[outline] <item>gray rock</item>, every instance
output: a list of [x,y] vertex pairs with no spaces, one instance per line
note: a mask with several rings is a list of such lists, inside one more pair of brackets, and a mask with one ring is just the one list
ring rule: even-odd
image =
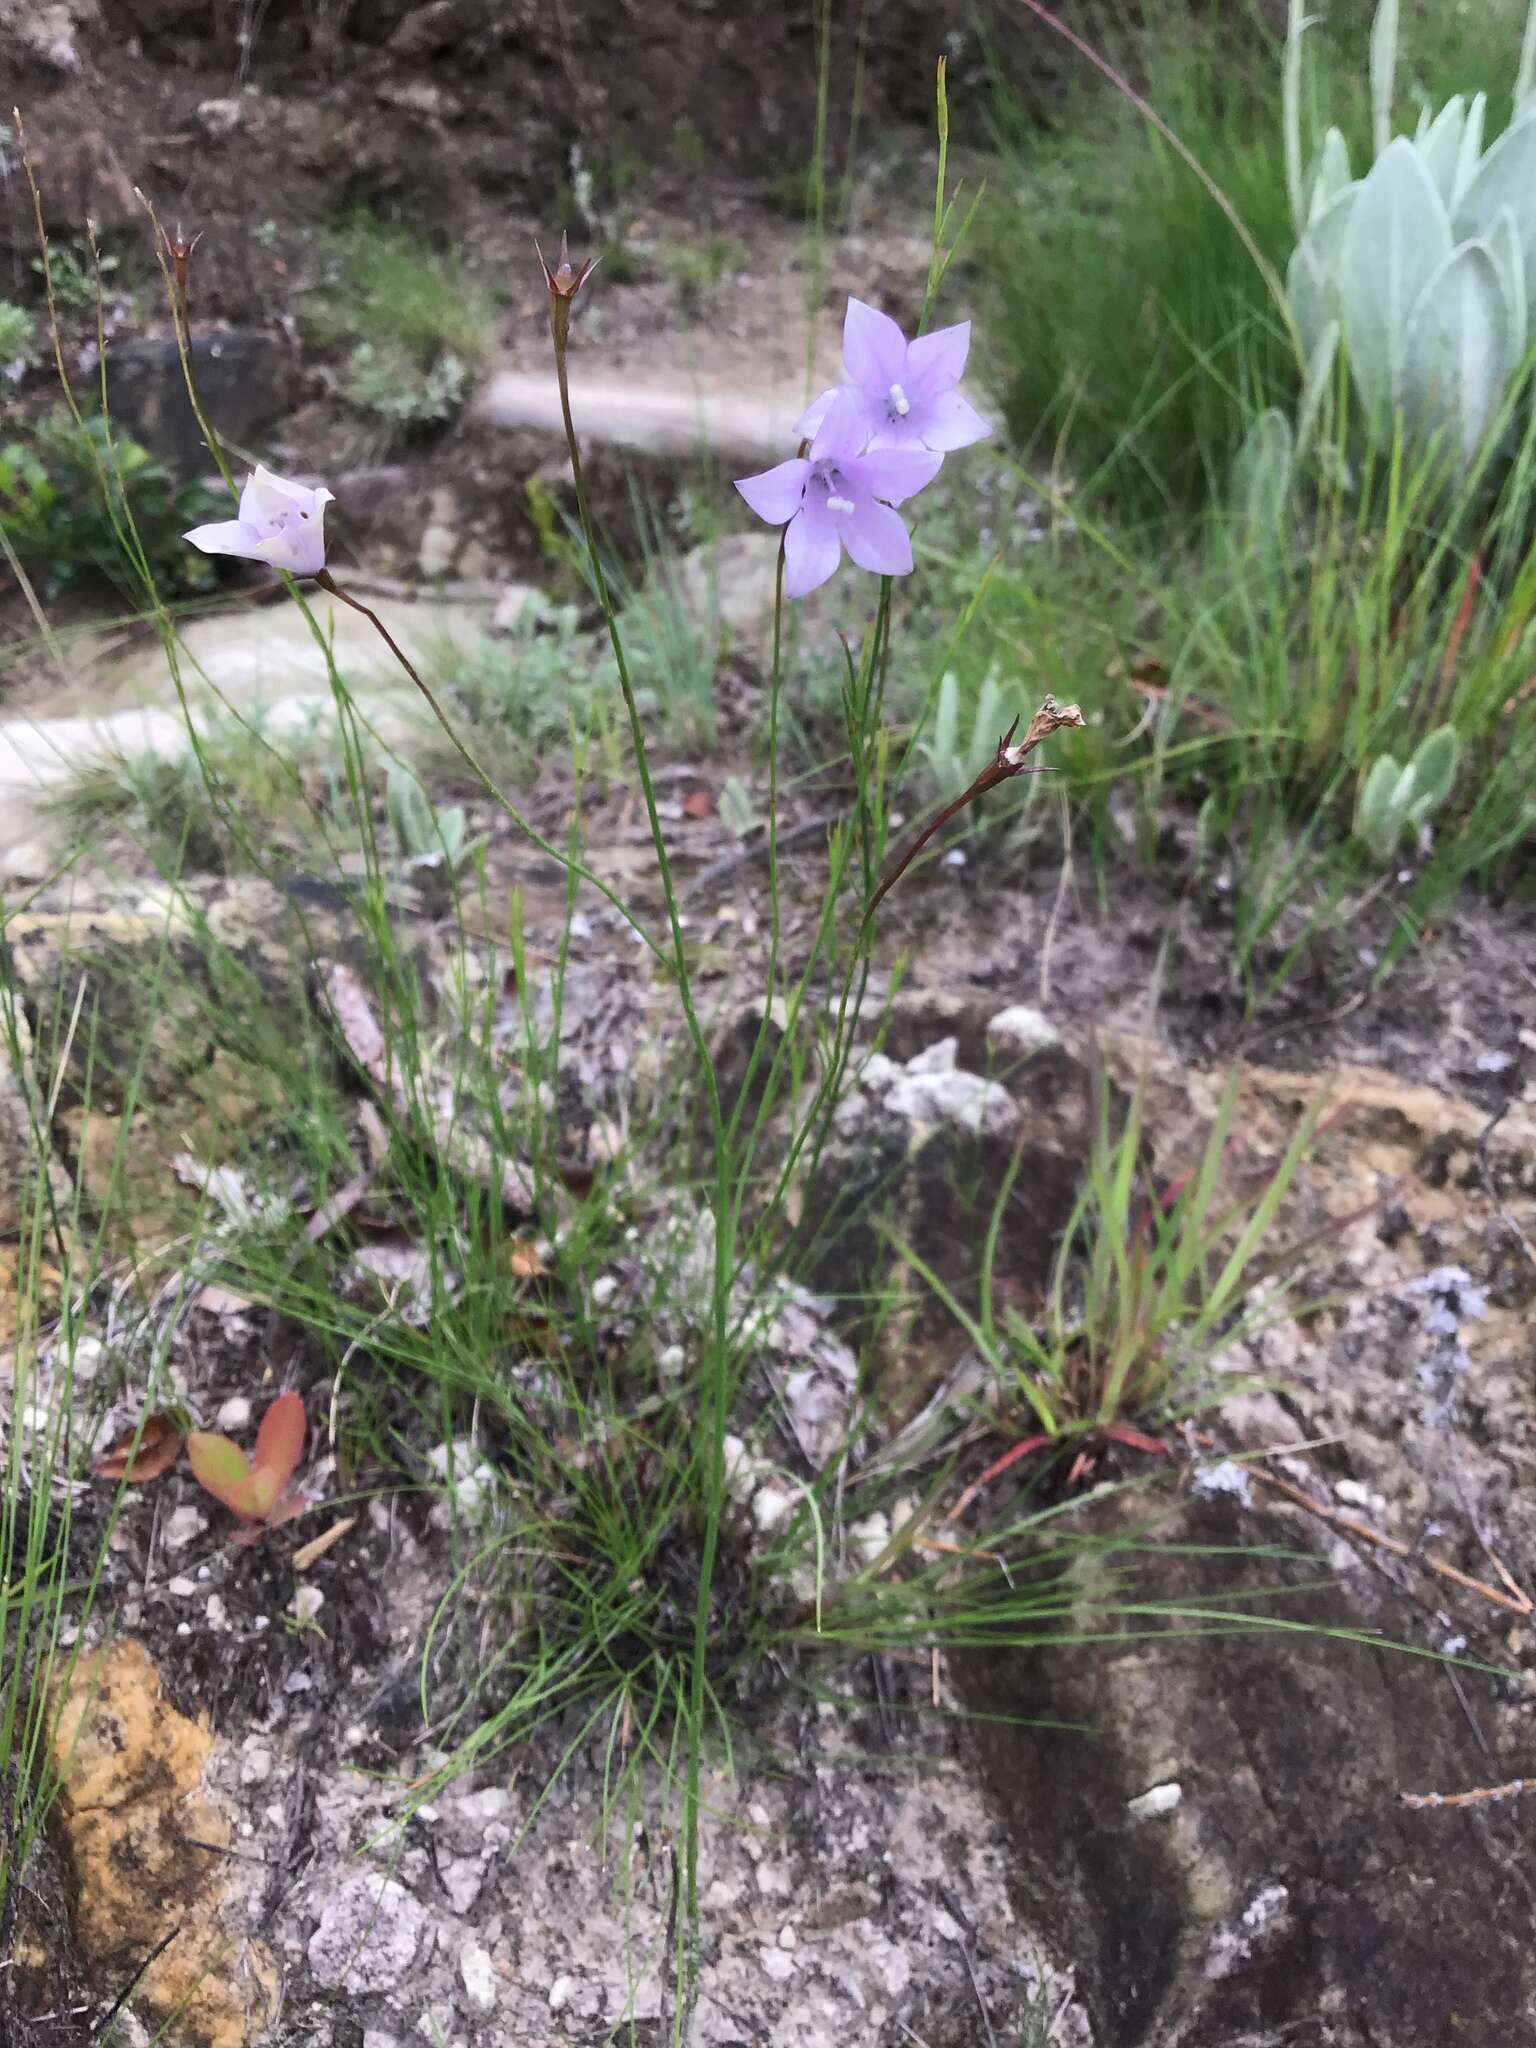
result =
[[416,1899],[395,1880],[362,1873],[342,1884],[328,1899],[307,1950],[310,1969],[321,1987],[361,1996],[393,1989],[402,1982],[416,1960],[426,1926],[426,1914]]
[[[211,475],[214,467],[187,395],[181,363],[173,340],[147,340],[114,345],[107,354],[109,399],[115,424],[187,476]],[[248,447],[256,444],[287,407],[285,344],[271,333],[252,329],[195,337],[192,344],[193,369],[203,410],[230,442]]]
[[[1152,1512],[1121,1497],[1091,1510],[1084,1531],[1155,1545],[1157,1598],[1187,1616],[1159,1631],[1143,1618],[1118,1617],[1091,1552],[1071,1576],[1072,1624],[1091,1639],[1081,1647],[971,1657],[958,1673],[994,1802],[1011,1835],[1020,1893],[1045,1938],[1072,1956],[1100,2048],[1251,2048],[1304,2040],[1321,2048],[1439,2048],[1446,2042],[1500,2044],[1529,2040],[1536,1981],[1529,1931],[1520,1824],[1404,1809],[1401,1792],[1455,1789],[1497,1770],[1472,1744],[1457,1693],[1432,1661],[1322,1634],[1329,1627],[1403,1639],[1412,1627],[1408,1603],[1389,1604],[1366,1573],[1321,1591],[1318,1563],[1283,1564],[1279,1553],[1326,1541],[1306,1519],[1210,1496]],[[1203,1632],[1186,1618],[1198,1606],[1283,1615],[1287,1631]],[[1290,1583],[1283,1601],[1266,1606],[1258,1594]]]
[[843,1129],[856,1128],[872,1113],[919,1125],[947,1125],[975,1134],[1006,1136],[1017,1126],[1018,1110],[1008,1091],[996,1083],[957,1067],[957,1040],[948,1037],[899,1066],[878,1053],[865,1062],[859,1073],[859,1092],[838,1108],[838,1123]]

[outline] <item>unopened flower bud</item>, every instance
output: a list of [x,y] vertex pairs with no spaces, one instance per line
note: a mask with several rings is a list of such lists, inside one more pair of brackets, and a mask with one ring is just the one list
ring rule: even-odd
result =
[[588,258],[578,267],[572,264],[569,253],[567,235],[562,231],[558,262],[552,270],[539,245],[535,244],[550,296],[550,311],[551,325],[557,344],[563,344],[569,327],[571,304],[597,266],[598,259]]
[[187,305],[189,268],[191,258],[202,235],[201,229],[187,240],[179,221],[174,233],[167,237],[167,246],[171,258],[178,296],[184,314]]

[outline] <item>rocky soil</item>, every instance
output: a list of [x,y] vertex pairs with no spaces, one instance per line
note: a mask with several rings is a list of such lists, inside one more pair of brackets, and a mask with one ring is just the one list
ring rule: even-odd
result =
[[[1319,1088],[1333,1107],[1275,1233],[1301,1249],[1300,1317],[1280,1320],[1219,1361],[1232,1390],[1161,1471],[1111,1449],[1094,1475],[1140,1486],[1078,1499],[1073,1516],[1130,1544],[1143,1618],[1108,1612],[1100,1573],[1085,1566],[1069,1608],[1096,1647],[975,1652],[807,1668],[747,1715],[734,1764],[708,1783],[702,1970],[693,2039],[718,2044],[1022,2040],[1247,2048],[1290,2038],[1361,2048],[1523,2040],[1536,2011],[1519,1797],[1457,1809],[1401,1803],[1520,1779],[1531,1755],[1536,1429],[1530,1309],[1536,1298],[1536,1091],[1527,1077],[1536,990],[1505,1010],[1509,1057],[1470,1027],[1473,990],[1451,1029],[1426,1014],[1394,1073],[1342,1054],[1319,1068],[1249,1066],[1237,1120],[1249,1158],[1272,1159]],[[523,1744],[420,1802],[443,1753],[422,1707],[420,1659],[456,1555],[497,1524],[495,1475],[466,1441],[437,1489],[396,1491],[386,1474],[347,1494],[323,1450],[310,1475],[320,1507],[255,1551],[229,1547],[219,1511],[182,1476],[130,1496],[64,1722],[73,1743],[51,1848],[74,1947],[37,2012],[100,2011],[174,1926],[132,2004],[151,2028],[179,2007],[174,2038],[194,2045],[437,2040],[477,2048],[666,2038],[677,1875],[666,1785],[650,1774],[617,1810],[605,1806],[606,1741],[579,1743],[543,1795],[565,1738]],[[908,899],[909,939],[931,934],[842,1122],[845,1186],[879,1158],[887,1208],[913,1249],[968,1289],[963,1200],[987,1202],[993,1143],[1029,1129],[1038,1154],[1005,1237],[1006,1280],[1026,1299],[1076,1180],[1084,1067],[1096,1042],[1120,1086],[1143,1085],[1159,1168],[1176,1175],[1213,1115],[1224,1072],[1150,1033],[1124,919],[1080,922],[1047,1014],[1035,1003],[1030,897],[1005,904],[1026,944],[992,969],[975,932],[968,978],[944,962],[962,877],[941,875]],[[80,1345],[101,1438],[121,1432],[151,1343],[196,1411],[238,1431],[271,1350],[264,1320],[224,1301],[166,1320],[114,1307]],[[48,1072],[48,994],[67,959],[105,993],[142,948],[164,949],[164,909],[117,896],[44,896],[10,926],[11,969]],[[226,1053],[159,1035],[138,1135],[140,1224],[173,1198],[177,1152],[201,1147],[188,1087],[214,1057],[225,1147],[241,1082]],[[593,1102],[634,1085],[633,1052],[652,1032],[647,978],[630,966],[627,1010],[576,960],[566,1055]],[[308,1001],[299,942],[243,882],[191,897],[278,1003]],[[964,1332],[929,1313],[875,1353],[904,1361],[880,1388],[891,1431],[969,1370]],[[62,1188],[92,1173],[68,1083],[60,1093],[53,1170]],[[792,1327],[831,1369],[846,1314],[807,1296]],[[413,915],[427,976],[448,928],[424,906]],[[102,1059],[136,1044],[132,1015],[106,1008]],[[596,967],[612,943],[596,914],[577,951]],[[1190,1610],[1261,1621],[1261,1627],[1180,1626]],[[79,1498],[75,1541],[88,1549],[101,1498]],[[319,943],[342,943],[348,914],[320,908]],[[197,923],[172,943],[194,973]],[[12,1100],[12,1174],[28,1156]]]

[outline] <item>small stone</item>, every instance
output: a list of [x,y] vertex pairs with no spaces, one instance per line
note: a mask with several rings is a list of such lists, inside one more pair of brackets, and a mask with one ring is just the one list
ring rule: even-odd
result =
[[199,125],[210,139],[217,141],[224,140],[240,126],[244,112],[243,102],[238,97],[213,97],[200,102],[196,111]]
[[233,1396],[225,1401],[217,1412],[216,1427],[221,1433],[232,1434],[248,1427],[252,1417],[252,1403],[246,1396]]
[[187,1548],[207,1527],[206,1517],[194,1506],[184,1505],[175,1509],[166,1519],[162,1527],[162,1540],[167,1550],[175,1551]]
[[926,1075],[948,1074],[957,1071],[958,1051],[958,1039],[952,1036],[938,1040],[906,1062],[905,1072],[909,1075]]
[[686,1354],[682,1345],[676,1343],[666,1346],[659,1355],[657,1362],[660,1373],[666,1378],[677,1379],[683,1375],[686,1365]]
[[482,1827],[504,1818],[511,1804],[511,1795],[505,1787],[494,1786],[463,1795],[455,1802],[453,1811],[458,1818],[472,1827]]
[[273,1766],[273,1756],[268,1750],[256,1748],[243,1753],[240,1766],[240,1781],[243,1786],[255,1786],[266,1782],[270,1777]]
[[792,1950],[798,1948],[798,1937],[795,1929],[791,1924],[787,1924],[781,1928],[778,1937],[778,1945],[781,1949]]
[[571,2003],[576,1988],[574,1978],[567,1974],[560,1974],[549,1987],[548,2004],[551,2011],[561,2011]]
[[850,1544],[859,1554],[866,1566],[874,1563],[891,1543],[891,1530],[888,1516],[878,1511],[849,1525],[847,1533]]
[[416,1959],[426,1925],[426,1915],[417,1900],[396,1880],[361,1874],[345,1881],[329,1896],[307,1950],[310,1968],[321,1987],[363,1996],[393,1989],[403,1981]]
[[1138,1822],[1167,1815],[1178,1807],[1182,1799],[1182,1786],[1177,1782],[1167,1782],[1156,1785],[1127,1803],[1127,1812],[1131,1819]]
[[472,2008],[481,2012],[493,2010],[497,1997],[495,1974],[490,1953],[474,1939],[466,1941],[460,1953],[460,1974],[468,2001]]
[[449,1858],[440,1865],[440,1873],[444,1887],[456,1913],[462,1917],[472,1910],[478,1899],[484,1884],[485,1866],[480,1858],[472,1856]]
[[765,1860],[758,1864],[755,1873],[757,1888],[766,1897],[788,1897],[792,1893],[793,1885],[791,1874],[787,1864]]
[[174,1598],[185,1598],[192,1596],[197,1590],[195,1581],[183,1575],[176,1575],[168,1581],[167,1590]]
[[594,1306],[601,1308],[607,1306],[618,1292],[619,1282],[615,1276],[606,1274],[598,1277],[592,1284],[591,1295]]
[[765,1974],[775,1982],[785,1982],[793,1976],[796,1966],[793,1958],[779,1948],[762,1948],[759,1952],[761,1965]]
[[217,1593],[210,1595],[206,1604],[205,1615],[210,1629],[217,1631],[226,1627],[228,1618],[225,1603]]
[[754,1523],[759,1532],[766,1535],[777,1529],[789,1519],[802,1495],[787,1486],[777,1486],[770,1484],[759,1489],[752,1498],[751,1512]]
[[1001,1053],[1025,1057],[1053,1048],[1060,1043],[1060,1035],[1041,1010],[1033,1006],[1021,1004],[1005,1008],[989,1020],[986,1030],[987,1041]]
[[98,1338],[83,1336],[77,1340],[69,1362],[72,1379],[76,1385],[85,1385],[93,1381],[107,1353],[105,1344]]

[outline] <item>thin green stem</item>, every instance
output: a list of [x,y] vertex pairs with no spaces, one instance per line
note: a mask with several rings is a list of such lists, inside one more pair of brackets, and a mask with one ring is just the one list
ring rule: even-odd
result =
[[570,402],[567,357],[569,302],[553,299],[551,327],[561,408],[583,539],[614,656],[668,918],[679,999],[706,1094],[715,1159],[714,1236],[709,1361],[703,1450],[707,1505],[701,1549],[689,1689],[688,1736],[683,1823],[685,1899],[690,1935],[688,1983],[696,1976],[696,1933],[699,1916],[699,1830],[703,1726],[712,1588],[724,1502],[724,1449],[731,1377],[730,1297],[734,1265],[734,1205],[732,1199],[732,1148],[723,1113],[713,1058],[694,1002],[677,897],[653,785],[644,730],[588,500]]

